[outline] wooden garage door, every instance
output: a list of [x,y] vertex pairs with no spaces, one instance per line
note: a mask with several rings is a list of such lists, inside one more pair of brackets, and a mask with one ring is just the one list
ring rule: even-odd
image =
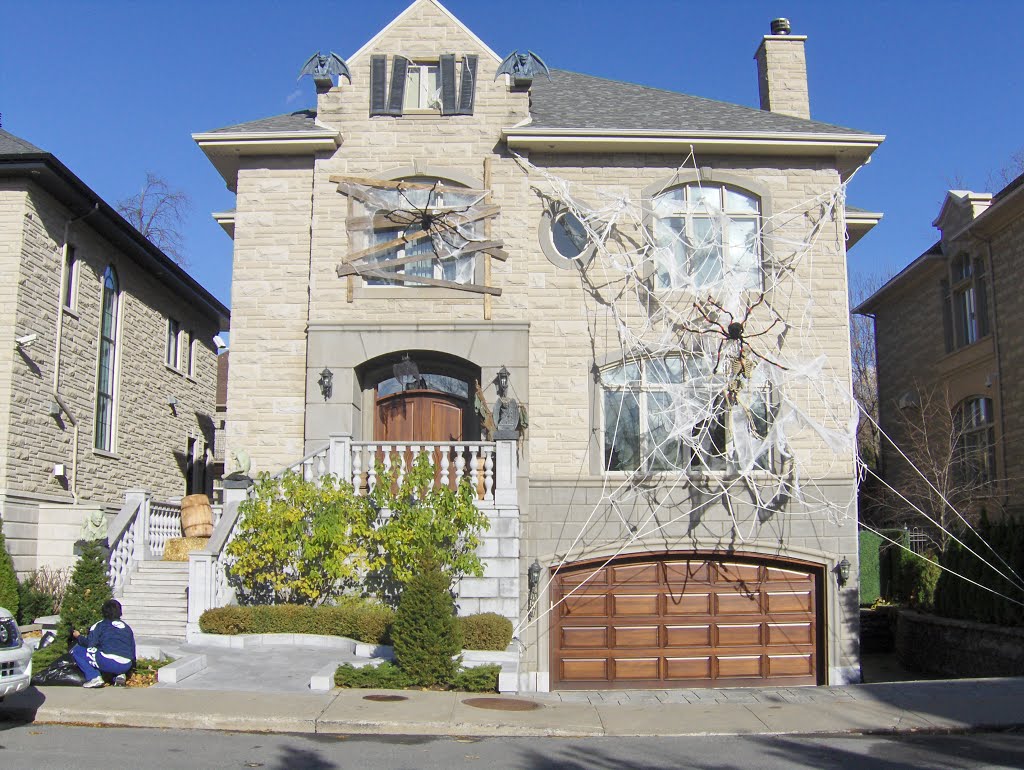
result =
[[619,560],[601,568],[601,563],[565,566],[555,576],[552,600],[559,603],[552,614],[552,685],[560,689],[710,687],[817,684],[821,681],[819,584],[820,572],[810,566],[733,556],[728,557],[670,555]]

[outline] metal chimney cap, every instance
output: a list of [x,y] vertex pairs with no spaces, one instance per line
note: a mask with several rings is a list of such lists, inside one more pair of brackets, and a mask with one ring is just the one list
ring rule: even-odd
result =
[[772,20],[770,24],[771,34],[774,35],[789,35],[791,32],[791,26],[790,21],[786,18],[777,18]]

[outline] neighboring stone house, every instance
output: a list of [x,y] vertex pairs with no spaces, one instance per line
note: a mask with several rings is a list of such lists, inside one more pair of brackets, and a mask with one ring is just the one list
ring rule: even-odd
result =
[[[791,502],[786,452],[762,446],[746,463],[745,479],[779,479],[770,502],[734,501],[726,490],[737,473],[741,430],[724,405],[742,403],[747,438],[782,414],[766,380],[761,398],[720,390],[700,423],[682,431],[657,425],[658,405],[680,397],[717,352],[731,361],[738,390],[769,348],[742,333],[748,318],[762,339],[796,352],[816,349],[840,400],[850,389],[846,243],[866,233],[879,214],[845,215],[845,180],[868,159],[883,137],[810,120],[803,39],[781,24],[758,48],[761,110],[558,70],[546,73],[525,55],[496,77],[502,59],[434,0],[418,0],[347,60],[352,82],[319,76],[316,108],[223,128],[193,136],[236,195],[236,210],[215,215],[235,239],[227,450],[245,449],[258,470],[311,466],[325,457],[359,486],[371,485],[375,461],[402,462],[415,447],[433,450],[441,478],[486,478],[492,527],[483,546],[486,578],[460,584],[460,612],[497,611],[514,619],[521,648],[518,689],[822,684],[858,679],[856,566],[844,589],[835,574],[857,556],[853,442],[826,458],[807,431],[793,433],[810,458],[800,471],[816,478],[820,505]],[[699,362],[671,339],[657,343],[643,326],[663,326],[671,305],[692,322],[699,303],[714,343]],[[517,444],[503,451],[500,420],[513,411],[505,400],[489,410],[503,367],[522,412]],[[776,297],[810,287],[798,310],[806,327],[769,318],[763,281],[776,281]],[[731,276],[730,319],[707,304],[723,273]],[[807,421],[828,420],[829,400],[801,411]],[[719,233],[709,246],[690,236],[702,229]],[[519,476],[511,491],[500,477],[511,466]],[[619,332],[642,342],[622,346]]]
[[[1024,258],[1024,174],[995,194],[950,190],[933,225],[940,230],[941,239],[854,310],[874,317],[880,421],[883,431],[914,460],[921,433],[909,435],[924,422],[940,426],[953,459],[953,471],[947,484],[962,498],[956,504],[976,503],[963,513],[978,514],[982,503],[990,516],[1021,509],[1020,485],[1024,472],[1024,417],[1015,405],[1020,389],[1016,375],[1024,372],[1024,351],[1012,323],[1024,313],[1024,304],[1015,289],[1016,270]],[[882,441],[881,476],[898,488],[914,477],[892,442]],[[915,521],[937,538],[936,528],[921,516]],[[943,420],[930,419],[927,408],[944,410]]]
[[4,272],[0,317],[0,373],[0,516],[8,548],[19,571],[73,564],[73,545],[90,510],[117,513],[129,489],[144,489],[161,501],[208,489],[204,458],[212,452],[216,361],[212,337],[228,325],[229,311],[166,255],[147,240],[54,156],[0,129],[0,267]]

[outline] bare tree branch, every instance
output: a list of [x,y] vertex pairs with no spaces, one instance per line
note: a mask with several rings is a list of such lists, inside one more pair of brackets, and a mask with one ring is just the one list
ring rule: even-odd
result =
[[179,264],[185,267],[188,263],[183,230],[192,206],[191,199],[186,192],[171,187],[165,179],[154,172],[147,170],[145,184],[138,194],[119,201],[116,205],[116,210],[140,232]]

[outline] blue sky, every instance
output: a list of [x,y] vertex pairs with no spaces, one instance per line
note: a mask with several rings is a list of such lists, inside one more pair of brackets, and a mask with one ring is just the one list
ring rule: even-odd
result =
[[[753,54],[772,17],[790,17],[794,34],[806,34],[812,118],[885,135],[889,138],[850,186],[849,203],[885,213],[884,221],[850,253],[851,271],[868,275],[893,272],[921,253],[938,235],[931,224],[948,186],[957,178],[977,190],[1024,145],[1020,36],[1024,27],[1024,2],[738,2],[567,0],[518,0],[506,3],[451,0],[445,5],[499,54],[529,47],[552,66],[757,107],[757,83]],[[0,108],[4,128],[51,152],[111,203],[135,193],[149,169],[190,194],[195,203],[186,233],[191,273],[227,304],[230,300],[231,243],[208,213],[233,208],[233,198],[189,134],[314,105],[312,81],[295,82],[300,65],[317,49],[349,56],[408,5],[407,0],[312,2],[36,2],[8,3],[0,36]]]

